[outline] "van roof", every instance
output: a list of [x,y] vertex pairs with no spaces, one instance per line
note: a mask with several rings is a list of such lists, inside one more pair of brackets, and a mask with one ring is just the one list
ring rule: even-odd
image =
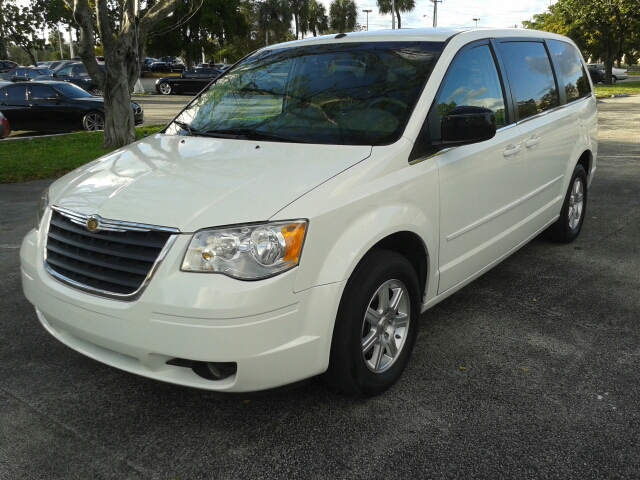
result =
[[469,33],[475,36],[480,32],[487,36],[503,37],[507,36],[512,37],[563,38],[551,33],[528,29],[518,28],[463,28],[437,27],[433,28],[399,29],[393,30],[375,30],[367,32],[352,32],[344,34],[333,34],[307,38],[278,44],[270,45],[268,49],[294,47],[307,45],[340,42],[346,43],[353,42],[373,42],[408,41],[445,42],[453,36],[458,34]]

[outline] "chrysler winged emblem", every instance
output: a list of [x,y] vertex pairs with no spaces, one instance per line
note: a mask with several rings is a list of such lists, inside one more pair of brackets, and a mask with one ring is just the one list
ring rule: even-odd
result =
[[92,216],[87,219],[86,226],[87,230],[93,233],[99,230],[99,220],[95,217]]

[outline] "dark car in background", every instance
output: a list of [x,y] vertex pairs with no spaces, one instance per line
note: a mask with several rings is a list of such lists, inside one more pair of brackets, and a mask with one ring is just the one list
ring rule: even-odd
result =
[[[83,130],[90,131],[103,130],[105,117],[104,102],[103,98],[95,97],[76,85],[70,83],[55,81],[34,81],[15,84],[5,84],[0,87],[0,110],[9,121],[14,130],[53,131],[64,131]],[[145,118],[141,106],[132,101],[135,125],[141,124]]]
[[[101,89],[93,79],[89,76],[83,63],[79,62],[72,62],[74,63],[69,63],[54,71],[52,77],[49,79],[67,82],[71,83],[80,87],[89,93],[94,96],[101,96]],[[46,79],[41,77],[37,80],[44,80]],[[106,67],[101,66],[102,70]]]
[[48,68],[40,67],[17,67],[2,75],[8,80],[12,82],[31,81],[36,78],[47,77],[51,77],[54,72]]
[[12,61],[6,60],[0,60],[0,73],[3,73],[8,72],[12,69],[19,66],[18,64]]
[[196,68],[185,72],[179,77],[173,77],[161,78],[156,81],[156,89],[157,93],[165,95],[173,94],[197,94],[208,85],[211,81],[219,76],[223,71],[210,68]]
[[10,125],[7,119],[2,113],[0,110],[0,139],[4,138],[10,134],[11,130]]
[[141,62],[140,77],[144,77],[146,73],[149,73],[151,64],[152,64],[158,60],[154,58],[147,57]]
[[56,60],[58,61],[53,61],[49,66],[48,68],[54,71],[55,71],[70,63],[76,63],[76,61],[72,60]]
[[605,75],[604,71],[597,68],[588,66],[588,71],[594,85],[598,83],[606,81],[605,80]]
[[186,70],[186,66],[183,62],[179,57],[163,57],[154,62],[150,66],[150,72],[174,72],[176,71],[183,72]]

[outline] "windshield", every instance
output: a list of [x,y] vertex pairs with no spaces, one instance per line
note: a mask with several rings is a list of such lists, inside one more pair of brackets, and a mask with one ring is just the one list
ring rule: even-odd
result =
[[58,91],[68,98],[96,98],[84,90],[82,88],[70,83],[59,82],[54,86]]
[[442,49],[442,43],[426,42],[381,42],[377,43],[361,43],[326,44],[259,51],[239,64],[220,78],[190,104],[164,132],[170,134],[205,135],[325,144],[381,145],[395,142],[401,135],[426,81]]

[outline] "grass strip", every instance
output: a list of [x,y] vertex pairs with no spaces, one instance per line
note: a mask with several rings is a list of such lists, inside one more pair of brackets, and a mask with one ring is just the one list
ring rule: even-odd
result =
[[[103,132],[79,132],[74,134],[19,140],[0,141],[0,183],[12,183],[40,179],[57,178],[113,150],[105,150],[102,145],[103,141]],[[137,128],[138,138],[142,138],[144,135],[156,133],[164,127],[158,126]]]
[[627,81],[609,85],[599,84],[594,86],[594,90],[597,98],[607,98],[616,95],[636,95],[640,94],[640,81]]

